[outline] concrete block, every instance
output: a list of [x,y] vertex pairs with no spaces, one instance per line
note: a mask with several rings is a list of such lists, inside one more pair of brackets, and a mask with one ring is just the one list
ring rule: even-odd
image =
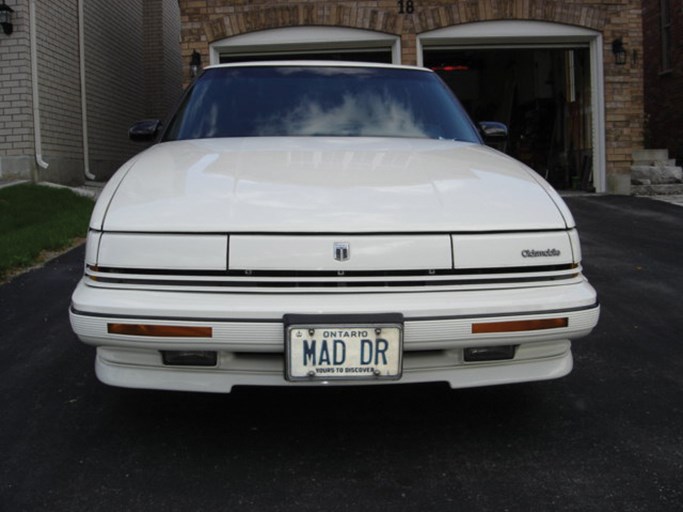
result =
[[654,184],[650,185],[632,185],[631,190],[633,195],[641,195],[645,196],[660,195],[679,195],[683,194],[683,184],[661,184],[657,185]]
[[631,182],[633,186],[638,185],[652,185],[651,180],[647,179],[635,178],[631,177]]
[[676,159],[666,159],[664,160],[634,160],[632,165],[639,166],[676,166]]
[[683,170],[681,167],[667,166],[649,166],[635,165],[631,167],[631,179],[639,181],[648,180],[653,184],[668,184],[681,183],[683,180]]
[[635,162],[650,162],[650,164],[656,161],[668,160],[669,157],[667,149],[643,149],[641,150],[634,150],[632,153],[632,160]]
[[622,195],[631,195],[631,178],[630,174],[607,174],[607,192],[611,194]]
[[39,181],[46,181],[62,185],[79,186],[83,184],[85,179],[82,160],[60,157],[53,157],[48,154],[45,158],[49,166],[47,169],[39,169],[38,174]]
[[26,180],[31,178],[32,170],[35,164],[33,156],[15,156],[17,157],[0,156],[0,178],[5,179],[17,179]]

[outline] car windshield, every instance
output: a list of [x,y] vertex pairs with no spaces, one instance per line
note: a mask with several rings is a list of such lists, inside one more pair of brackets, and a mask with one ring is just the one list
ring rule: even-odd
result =
[[165,134],[164,140],[175,140],[226,137],[309,136],[405,137],[443,139],[479,142],[478,136],[470,120],[445,84],[433,73],[419,70],[366,67],[324,66],[298,66],[285,65],[209,68],[192,86]]

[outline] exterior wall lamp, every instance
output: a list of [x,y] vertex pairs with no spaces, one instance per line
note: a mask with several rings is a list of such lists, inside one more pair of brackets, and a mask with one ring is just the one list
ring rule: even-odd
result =
[[612,51],[614,55],[615,60],[615,64],[620,65],[625,65],[627,60],[627,53],[621,38],[619,38],[612,41]]
[[190,62],[190,74],[192,79],[196,78],[202,68],[201,56],[200,53],[193,49],[193,51]]
[[0,24],[3,30],[6,35],[11,35],[13,31],[13,27],[12,18],[14,10],[5,4],[5,0],[2,0],[2,4],[0,4]]

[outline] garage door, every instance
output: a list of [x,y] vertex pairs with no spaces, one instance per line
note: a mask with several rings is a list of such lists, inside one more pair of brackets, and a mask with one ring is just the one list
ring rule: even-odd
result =
[[215,42],[210,45],[212,64],[251,61],[276,60],[334,60],[385,63],[400,63],[400,40],[397,36],[365,30],[334,27],[288,27],[244,34]]
[[599,32],[579,27],[537,21],[503,20],[498,21],[470,23],[424,33],[418,36],[418,64],[431,68],[441,75],[461,99],[475,120],[489,120],[505,122],[509,127],[511,136],[506,150],[532,167],[559,189],[571,189],[605,191],[605,152],[602,36]]
[[525,163],[542,175],[557,189],[593,190],[592,104],[588,47],[566,48],[424,49],[424,65],[436,71],[456,94],[475,121],[497,121],[505,123],[509,129],[509,138],[505,149],[508,154]]

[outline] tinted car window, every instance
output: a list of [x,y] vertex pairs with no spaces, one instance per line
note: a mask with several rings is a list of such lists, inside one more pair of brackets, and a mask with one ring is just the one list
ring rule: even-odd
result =
[[405,137],[448,139],[479,142],[478,136],[471,122],[451,92],[435,74],[418,70],[350,67],[259,66],[253,67],[233,67],[208,69],[193,85],[165,134],[164,140],[173,140],[226,137],[293,136],[332,136]]

